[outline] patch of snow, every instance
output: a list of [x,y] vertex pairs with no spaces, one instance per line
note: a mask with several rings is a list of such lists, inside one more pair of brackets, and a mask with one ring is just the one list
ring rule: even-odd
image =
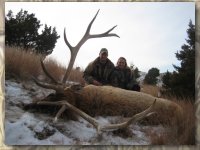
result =
[[17,103],[21,102],[26,103],[31,101],[31,99],[29,95],[27,95],[27,91],[22,88],[22,84],[13,82],[14,81],[6,81],[5,93],[5,97],[6,101],[8,98],[10,102]]
[[77,140],[79,141],[83,141],[88,142],[89,140],[90,139],[96,136],[96,131],[93,127],[82,122],[76,121],[68,121],[66,125],[65,123],[65,127],[66,129],[65,134],[72,138]]
[[13,123],[9,122],[10,121],[5,121],[5,143],[8,145],[24,145],[22,144],[26,143],[26,145],[32,145],[37,144],[39,143],[38,139],[34,138],[34,133],[28,128],[31,124],[32,123],[36,124],[37,123],[35,119],[29,114],[25,113],[19,120]]
[[[33,115],[29,113],[24,113],[22,117],[17,121],[13,123],[12,123],[8,121],[5,122],[5,143],[8,145],[53,145],[62,144],[62,143],[67,145],[69,144],[73,144],[71,139],[68,138],[61,133],[56,130],[56,133],[48,138],[43,140],[40,140],[36,138],[36,132],[41,132],[46,126],[50,126],[48,124],[35,118],[34,115]],[[59,138],[59,142],[58,140]]]

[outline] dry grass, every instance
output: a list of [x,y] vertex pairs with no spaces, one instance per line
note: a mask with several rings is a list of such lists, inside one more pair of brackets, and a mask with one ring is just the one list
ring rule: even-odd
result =
[[[181,122],[178,126],[175,124],[170,126],[169,129],[164,132],[160,133],[154,132],[149,131],[148,134],[151,140],[152,145],[178,145],[176,144],[183,145],[195,145],[195,121],[194,112],[194,108],[190,102],[190,104],[186,102],[180,102],[182,103],[181,106],[182,106],[184,110],[184,115],[183,113],[184,118],[181,118]],[[173,119],[172,122],[173,124]]]
[[71,72],[70,77],[69,75],[69,80],[72,81],[78,82],[83,85],[85,85],[85,82],[83,78],[83,71],[82,71],[78,69],[73,69]]
[[191,145],[195,144],[195,132],[196,126],[195,109],[194,104],[191,102],[194,100],[184,99],[180,99],[182,100],[175,98],[171,98],[171,100],[172,100],[178,104],[182,107],[184,111],[183,114],[184,117],[182,118],[180,118],[181,123],[179,127],[180,129],[177,134],[178,138],[179,144],[186,144]]
[[[169,124],[166,126],[165,127],[170,129],[165,131],[166,132],[159,133],[152,131],[147,131],[148,136],[152,139],[151,140],[152,145],[168,145],[172,144],[177,145],[175,144],[188,145],[194,145],[195,143],[195,124],[196,126],[195,119],[195,111],[194,104],[191,102],[194,100],[186,99],[179,99],[175,97],[171,96],[169,96],[164,98],[171,100],[180,105],[183,109],[183,118],[179,118],[179,121],[177,125],[177,122],[168,116],[162,116],[168,120],[169,120]],[[160,88],[149,85],[143,85],[142,90],[143,92],[156,96],[159,91],[159,89]]]
[[149,94],[153,96],[158,97],[158,95],[160,88],[156,86],[152,85],[144,84],[145,85],[141,85],[141,92],[143,92]]
[[[19,48],[13,47],[6,47],[5,50],[5,63],[6,75],[6,79],[10,78],[14,78],[12,77],[22,80],[30,80],[31,76],[37,77],[41,77],[42,75],[43,80],[47,80],[42,70],[40,62],[40,55],[32,54],[29,52],[27,52]],[[44,64],[48,71],[57,81],[61,81],[63,76],[65,72],[65,68],[59,64],[56,60],[50,59],[45,59]],[[81,70],[78,70],[74,69],[74,71],[73,69],[69,78],[70,81],[74,81],[79,82],[82,84],[84,84],[84,79],[83,81],[82,74],[83,74]]]
[[168,132],[166,128],[165,131],[158,131],[152,130],[150,127],[149,129],[145,129],[147,130],[145,131],[148,137],[150,137],[151,141],[151,145],[164,145],[173,144],[171,143],[176,141],[177,140],[173,141],[174,140],[170,141],[171,139],[172,138],[168,136],[171,136],[171,132],[170,134],[169,131]]
[[13,77],[18,77],[22,79],[26,79],[30,77],[30,75],[37,77],[40,73],[41,75],[41,69],[39,65],[40,65],[39,60],[39,56],[34,55],[21,50],[20,48],[14,48],[6,47],[5,50],[5,65],[6,77],[10,76]]

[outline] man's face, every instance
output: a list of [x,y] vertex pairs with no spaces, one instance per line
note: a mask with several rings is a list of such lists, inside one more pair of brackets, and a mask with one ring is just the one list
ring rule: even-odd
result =
[[106,62],[108,55],[106,52],[102,52],[104,53],[100,53],[99,58],[100,56],[100,62],[102,63],[106,63]]

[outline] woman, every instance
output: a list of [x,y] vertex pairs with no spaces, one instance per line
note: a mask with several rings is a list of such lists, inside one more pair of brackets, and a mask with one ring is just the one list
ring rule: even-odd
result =
[[140,87],[137,83],[133,73],[132,71],[127,65],[126,59],[124,57],[120,57],[117,62],[117,64],[114,70],[111,75],[110,82],[111,80],[111,85],[117,87],[129,90],[140,91]]

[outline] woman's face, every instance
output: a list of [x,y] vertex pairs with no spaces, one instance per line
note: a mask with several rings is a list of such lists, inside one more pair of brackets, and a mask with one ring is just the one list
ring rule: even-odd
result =
[[123,59],[118,59],[117,65],[120,69],[124,69],[126,66],[126,61]]

